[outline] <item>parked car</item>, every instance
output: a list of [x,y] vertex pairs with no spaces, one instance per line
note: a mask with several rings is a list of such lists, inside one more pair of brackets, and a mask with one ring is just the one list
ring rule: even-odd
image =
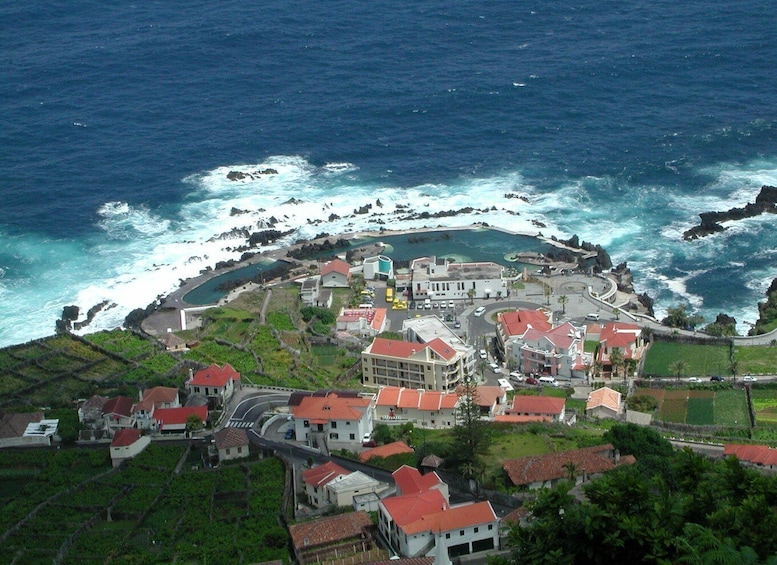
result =
[[754,376],[750,375],[744,375],[743,377],[743,381],[746,382],[756,382],[757,380]]
[[488,356],[487,353],[485,349],[481,349],[479,352],[479,354],[480,358],[485,360]]
[[490,367],[494,373],[499,373],[501,372],[501,368],[499,364],[495,362],[493,362],[489,364]]
[[538,385],[539,383],[538,379],[537,379],[533,377],[527,377],[525,381],[527,385]]
[[524,377],[520,372],[516,371],[509,373],[509,377],[519,382],[523,382],[524,378]]
[[689,383],[698,383],[702,382],[700,378],[696,377],[690,377],[688,380]]
[[286,430],[284,437],[287,441],[288,440],[294,439],[295,433],[295,432],[294,428],[290,428]]
[[369,439],[370,440],[363,441],[362,444],[363,447],[372,448],[377,447],[377,444],[375,440]]
[[722,382],[725,380],[722,376],[718,376],[717,375],[710,377],[710,381],[715,382]]
[[474,312],[475,317],[479,317],[483,315],[485,311],[485,307],[481,306],[482,307],[478,307]]
[[455,305],[453,301],[452,300],[448,302],[448,307],[452,309],[455,308]]
[[411,301],[409,304],[409,309],[416,309],[416,303],[415,301]]
[[543,376],[538,379],[538,384],[543,384],[541,385],[549,386],[558,387],[559,385],[558,381],[554,378],[550,376]]
[[585,318],[586,320],[597,321],[600,319],[600,315],[597,313],[590,313],[585,316]]
[[454,328],[457,329],[461,328],[461,322],[459,320],[455,320],[454,324]]
[[447,303],[445,301],[441,301],[443,302],[440,302],[440,308],[442,309],[446,309],[447,307]]

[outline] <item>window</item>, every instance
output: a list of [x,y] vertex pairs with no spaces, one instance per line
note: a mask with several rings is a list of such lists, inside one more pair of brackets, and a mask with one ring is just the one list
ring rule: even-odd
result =
[[351,422],[350,421],[346,421],[346,426],[350,426],[351,424]]
[[307,428],[311,425],[309,425],[309,421],[308,420],[304,420],[303,425],[306,429]]
[[464,530],[460,530],[459,534],[460,536],[464,536]]
[[493,524],[489,524],[488,526],[488,530],[492,530],[493,528]]
[[355,434],[349,434],[349,439],[351,440],[355,440]]
[[226,455],[230,455],[230,448],[227,448],[226,451]]
[[329,439],[333,439],[335,440],[339,439],[339,435],[336,433],[330,433],[329,437],[331,438]]
[[238,454],[241,454],[242,452],[242,447],[238,447],[237,450]]
[[445,534],[445,538],[448,539],[450,539],[451,535],[449,532]]
[[478,533],[479,532],[479,528],[478,527],[474,527],[474,533]]
[[337,423],[336,421],[332,421],[331,424],[331,429],[336,429],[337,427]]

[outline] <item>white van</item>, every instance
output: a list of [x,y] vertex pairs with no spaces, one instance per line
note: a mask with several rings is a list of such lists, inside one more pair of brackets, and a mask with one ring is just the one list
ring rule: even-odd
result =
[[539,378],[539,384],[546,386],[549,386],[558,387],[559,385],[555,378],[548,376],[544,376]]
[[600,319],[600,315],[597,313],[590,313],[585,316],[585,318],[586,320],[597,321]]

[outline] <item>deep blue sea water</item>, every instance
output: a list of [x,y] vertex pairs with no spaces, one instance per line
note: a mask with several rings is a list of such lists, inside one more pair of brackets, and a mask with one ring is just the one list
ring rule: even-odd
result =
[[[533,219],[547,224],[544,235],[578,236],[606,247],[616,261],[629,261],[640,289],[657,298],[658,312],[682,302],[711,320],[722,310],[735,316],[744,331],[776,270],[777,240],[773,216],[740,221],[723,234],[687,244],[680,237],[701,211],[726,209],[753,200],[762,184],[777,184],[777,48],[774,4],[749,0],[738,2],[481,2],[457,0],[395,3],[269,1],[261,2],[26,2],[7,0],[0,9],[0,346],[50,334],[64,304],[78,304],[84,310],[105,299],[118,305],[97,317],[93,329],[116,326],[130,309],[144,305],[217,260],[233,257],[239,241],[217,238],[234,227],[256,228],[273,215],[298,237],[368,228],[468,225],[477,221],[534,234]],[[430,212],[467,206],[496,209],[432,222],[403,221],[399,204]],[[225,178],[229,170],[252,171],[269,167],[281,173],[233,183]],[[354,208],[381,199],[380,217],[352,215]],[[250,213],[231,217],[232,206]],[[515,192],[529,199],[505,198]]]

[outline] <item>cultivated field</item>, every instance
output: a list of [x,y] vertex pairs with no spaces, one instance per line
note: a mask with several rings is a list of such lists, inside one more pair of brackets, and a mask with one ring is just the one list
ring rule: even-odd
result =
[[702,389],[640,389],[635,393],[653,396],[658,402],[658,407],[656,413],[656,418],[666,422],[700,425],[739,426],[747,424],[747,401],[743,390],[727,389],[712,390]]

